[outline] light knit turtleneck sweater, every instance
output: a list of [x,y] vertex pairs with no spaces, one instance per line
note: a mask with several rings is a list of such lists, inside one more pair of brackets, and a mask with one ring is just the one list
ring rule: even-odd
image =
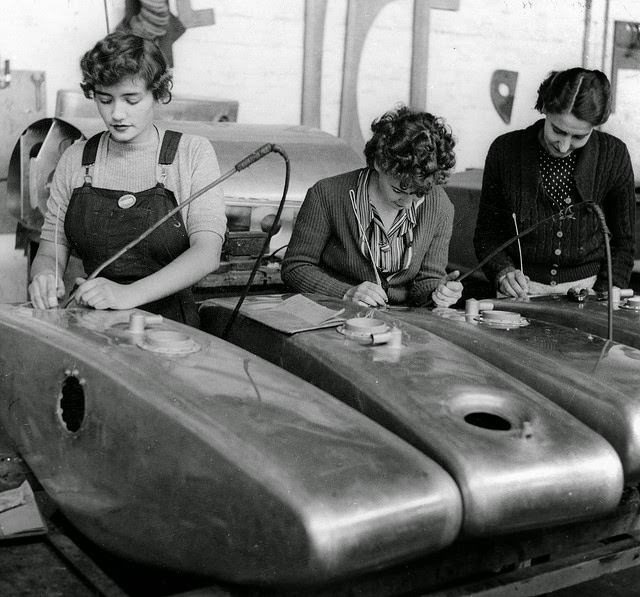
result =
[[[139,143],[120,143],[113,140],[108,133],[102,136],[98,149],[95,165],[89,169],[93,187],[119,190],[134,193],[154,187],[160,178],[161,168],[158,164],[159,151],[164,130],[160,129],[151,141]],[[174,193],[178,202],[184,201],[191,195],[219,177],[220,171],[216,155],[209,141],[199,136],[183,134],[173,163],[167,166],[166,187]],[[59,218],[58,229],[58,243],[64,246],[69,245],[64,233],[64,221],[69,200],[74,189],[84,184],[85,169],[81,165],[85,140],[75,143],[65,151],[57,165],[50,191],[45,219],[41,232],[41,238],[53,242],[55,238],[56,218]],[[212,231],[224,238],[226,223],[224,199],[221,187],[217,186],[194,201],[181,212],[189,235],[201,231]]]

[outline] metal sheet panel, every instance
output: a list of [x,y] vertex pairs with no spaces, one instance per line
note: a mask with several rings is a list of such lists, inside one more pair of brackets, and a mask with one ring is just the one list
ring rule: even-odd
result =
[[173,322],[154,323],[142,334],[129,333],[127,323],[132,312],[76,309],[41,311],[0,304],[0,420],[43,487],[70,521],[95,543],[134,561],[241,582],[266,583],[312,583],[390,565],[446,546],[458,535],[462,513],[458,488],[442,468],[391,433],[308,384],[265,361],[208,334]]
[[[584,302],[579,303],[571,301],[567,295],[554,295],[530,297],[524,300],[520,299],[489,299],[496,309],[520,313],[524,316],[576,329],[603,337],[608,337],[608,306],[606,300],[599,300],[591,294]],[[627,299],[623,299],[620,305],[613,312],[613,339],[624,344],[640,349],[640,309],[628,308],[626,303]]]
[[[209,122],[236,122],[238,112],[238,102],[233,100],[210,98],[182,97],[174,95],[168,104],[156,104],[156,117],[161,120],[173,121],[178,120],[185,120]],[[99,118],[95,102],[85,97],[81,90],[70,89],[58,90],[56,97],[55,116],[62,119],[75,118]]]
[[[470,350],[455,345],[444,335],[431,333],[427,325],[404,318],[404,312],[376,313],[375,317],[389,323],[396,320],[403,334],[402,346],[364,346],[339,334],[334,328],[287,335],[249,318],[252,304],[265,309],[266,296],[248,298],[243,308],[246,315],[234,324],[229,340],[274,362],[365,413],[443,465],[458,483],[463,497],[464,513],[463,532],[473,535],[491,535],[588,518],[615,508],[621,495],[623,478],[621,463],[609,443],[558,406],[505,371],[489,364]],[[202,330],[221,335],[237,299],[221,298],[205,301],[200,308]],[[334,299],[322,299],[323,304],[346,309],[344,317],[365,316],[367,311]],[[420,312],[421,320],[430,317]]]
[[489,362],[503,371],[523,381],[574,415],[600,434],[615,448],[622,462],[627,482],[637,482],[640,477],[640,349],[610,341],[596,335],[531,317],[525,318],[526,324],[521,327],[490,324],[476,318],[466,318],[464,312],[452,309],[436,309],[431,313],[423,308],[396,313],[397,318],[415,325],[450,341]]
[[45,73],[41,71],[30,71],[19,70],[11,72],[11,81],[8,86],[0,90],[0,138],[2,142],[0,146],[0,178],[6,178],[12,149],[17,142],[22,132],[33,122],[45,116],[46,102],[46,92]]

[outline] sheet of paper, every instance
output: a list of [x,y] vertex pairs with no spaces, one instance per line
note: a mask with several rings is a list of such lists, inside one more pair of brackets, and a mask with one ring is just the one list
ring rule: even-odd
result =
[[21,536],[46,533],[47,528],[38,508],[33,492],[28,482],[24,481],[19,487],[0,493],[0,501],[5,507],[4,511],[0,511],[0,538]]
[[321,305],[299,294],[291,297],[285,300],[277,307],[273,307],[270,311],[299,318],[311,325],[318,325],[335,317],[340,311],[337,312]]
[[25,497],[23,487],[22,486],[7,490],[0,493],[0,513],[24,504],[25,502]]
[[[339,317],[345,310],[331,310],[300,294],[296,294],[284,300],[271,298],[271,301],[261,300],[257,297],[253,297],[241,308],[241,312],[246,316],[256,320],[270,327],[288,334],[336,326],[343,322],[345,318]],[[259,299],[254,303],[253,298]]]

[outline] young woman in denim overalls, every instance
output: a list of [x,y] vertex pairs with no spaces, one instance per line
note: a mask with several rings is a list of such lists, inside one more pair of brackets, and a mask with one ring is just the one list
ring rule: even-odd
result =
[[[217,158],[209,142],[202,137],[164,130],[153,123],[155,102],[170,100],[171,76],[162,53],[155,43],[132,34],[117,32],[107,36],[82,57],[83,89],[87,97],[94,99],[107,131],[71,146],[60,159],[52,183],[39,249],[31,269],[30,298],[35,308],[53,308],[66,292],[61,278],[72,250],[80,256],[87,275],[174,208],[178,203],[219,177]],[[226,223],[222,193],[218,186],[192,203],[89,281],[78,278],[77,303],[99,309],[127,309],[138,307],[190,325],[197,325],[197,310],[189,287],[218,267]]]

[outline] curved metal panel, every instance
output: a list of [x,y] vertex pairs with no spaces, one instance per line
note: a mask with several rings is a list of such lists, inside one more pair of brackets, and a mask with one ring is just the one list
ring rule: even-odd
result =
[[608,341],[596,335],[538,319],[528,318],[528,326],[505,329],[484,324],[475,319],[466,319],[463,312],[450,309],[437,309],[432,312],[417,309],[396,314],[399,319],[418,326],[454,343],[528,384],[584,422],[610,442],[617,452],[622,462],[627,481],[637,482],[640,476],[640,350],[626,345]]
[[[459,534],[462,501],[455,483],[438,465],[383,428],[306,383],[243,350],[197,330],[168,321],[152,326],[143,336],[127,331],[130,312],[75,310],[40,311],[4,305],[0,309],[0,419],[35,475],[69,520],[97,544],[135,561],[240,582],[264,583],[317,582],[391,564],[446,546]],[[170,345],[164,343],[168,336],[178,339]]]
[[[586,301],[581,303],[572,302],[564,295],[548,295],[550,296],[531,297],[526,300],[506,299],[490,299],[497,309],[518,312],[522,315],[576,329],[603,337],[608,337],[608,311],[607,302],[598,300],[592,296],[588,297]],[[613,339],[624,344],[640,349],[640,309],[628,309],[624,306],[614,309],[613,328]]]
[[[475,535],[487,535],[587,518],[616,507],[622,488],[622,468],[611,445],[572,416],[519,381],[449,341],[412,323],[400,323],[403,334],[402,346],[362,346],[331,329],[317,330],[288,336],[242,315],[232,328],[231,341],[274,362],[356,408],[406,440],[443,465],[457,481],[463,497],[464,513],[463,532]],[[236,299],[205,300],[200,309],[202,328],[214,334],[221,334]],[[328,299],[324,304],[346,308],[346,318],[360,313],[354,305]],[[401,312],[375,315],[391,323]],[[242,308],[250,316],[251,296]],[[264,297],[252,297],[263,304]]]
[[339,135],[355,148],[364,147],[365,141],[360,127],[357,90],[358,86],[358,77],[362,53],[368,32],[382,8],[393,0],[350,0],[348,4],[347,13],[342,89],[339,124]]

